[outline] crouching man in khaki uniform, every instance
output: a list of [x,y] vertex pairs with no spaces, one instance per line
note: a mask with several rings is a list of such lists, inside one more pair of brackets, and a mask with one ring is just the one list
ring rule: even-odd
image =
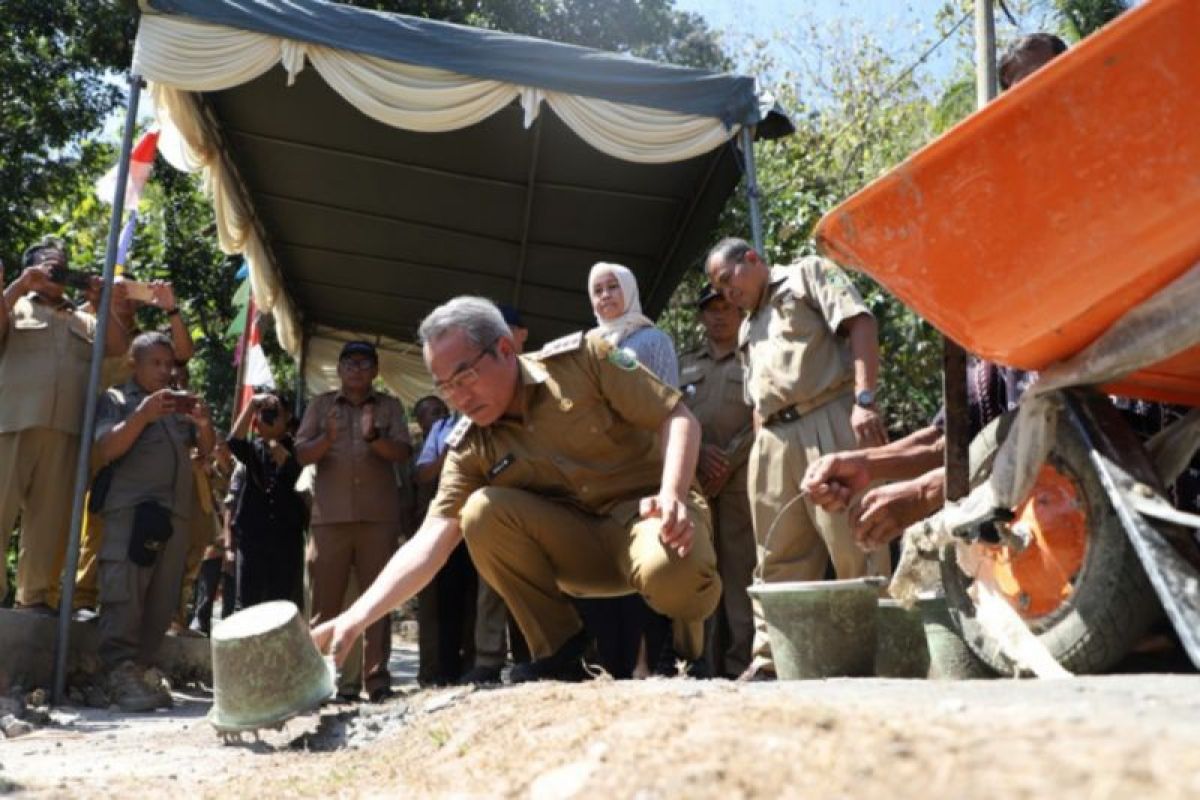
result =
[[639,591],[653,608],[674,620],[674,646],[680,658],[696,662],[702,655],[704,622],[721,598],[708,511],[693,482],[700,440],[699,424],[681,402],[679,392],[661,383],[620,350],[580,333],[555,341],[534,355],[519,356],[511,334],[496,306],[480,298],[460,297],[435,310],[420,326],[425,359],[440,393],[465,416],[452,433],[439,487],[422,527],[391,560],[381,575],[349,610],[312,633],[317,646],[340,657],[365,626],[414,594],[428,582],[463,536],[481,576],[502,596],[527,639],[535,661],[512,668],[512,681],[584,678],[581,659],[589,640],[569,596],[614,596]]
[[[852,578],[891,569],[886,550],[876,554],[874,563],[855,545],[846,514],[826,512],[801,495],[800,486],[808,463],[827,453],[885,443],[887,433],[874,404],[878,365],[878,341],[875,321],[846,275],[829,260],[811,256],[787,267],[770,267],[743,239],[723,239],[710,252],[706,267],[712,286],[748,313],[738,334],[746,376],[747,399],[752,403],[757,434],[749,459],[748,485],[761,574],[765,582],[822,580],[831,560],[838,579]],[[744,677],[772,676],[774,669],[761,612],[756,614],[755,658]]]

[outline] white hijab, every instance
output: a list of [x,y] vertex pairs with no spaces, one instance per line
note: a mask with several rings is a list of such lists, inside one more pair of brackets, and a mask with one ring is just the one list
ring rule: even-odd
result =
[[624,298],[624,309],[620,316],[610,321],[605,321],[596,316],[598,325],[595,331],[608,342],[615,346],[637,330],[647,327],[653,327],[653,322],[642,313],[636,276],[627,268],[616,263],[598,262],[591,269],[588,279],[588,294],[590,302],[594,292],[595,284],[602,275],[611,274],[617,279]]

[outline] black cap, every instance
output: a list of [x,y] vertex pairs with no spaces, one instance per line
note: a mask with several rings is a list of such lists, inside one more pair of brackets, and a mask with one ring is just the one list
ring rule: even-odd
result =
[[721,293],[714,288],[711,284],[706,282],[702,288],[697,298],[696,303],[697,308],[703,308],[708,302],[721,296]]
[[511,327],[519,327],[524,328],[526,327],[522,320],[520,313],[515,307],[509,304],[499,304],[498,307],[503,317],[506,324]]
[[369,342],[360,340],[347,342],[343,347],[339,357],[339,361],[348,357],[358,355],[368,356],[378,364],[378,356],[375,346]]

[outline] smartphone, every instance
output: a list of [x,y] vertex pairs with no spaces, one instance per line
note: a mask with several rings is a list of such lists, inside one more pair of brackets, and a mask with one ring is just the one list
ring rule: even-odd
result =
[[174,407],[175,413],[189,414],[196,406],[198,398],[188,392],[176,391],[172,393],[174,401]]
[[134,280],[122,279],[122,283],[125,287],[127,298],[134,301],[144,303],[149,303],[153,300],[154,295],[150,285],[144,282]]

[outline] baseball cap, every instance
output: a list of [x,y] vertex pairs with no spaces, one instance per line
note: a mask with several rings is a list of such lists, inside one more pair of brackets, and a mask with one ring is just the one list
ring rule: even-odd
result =
[[339,356],[339,361],[355,355],[367,356],[373,360],[378,363],[378,357],[376,349],[370,342],[360,340],[347,342],[343,347]]
[[697,308],[703,308],[708,302],[721,296],[721,293],[714,288],[711,284],[706,282],[702,288],[697,298],[696,303]]
[[526,328],[519,311],[513,306],[505,303],[506,304],[499,304],[498,307],[506,324],[511,327],[517,327]]

